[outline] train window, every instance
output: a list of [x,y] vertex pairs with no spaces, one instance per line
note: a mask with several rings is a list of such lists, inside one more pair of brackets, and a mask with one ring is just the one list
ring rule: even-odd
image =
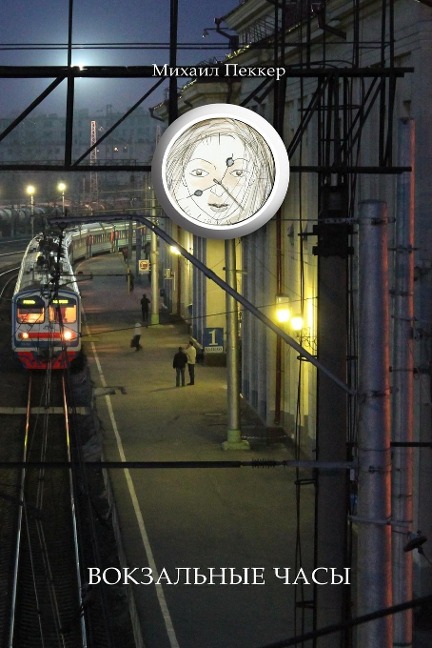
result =
[[16,318],[18,323],[35,324],[44,322],[44,302],[40,298],[34,297],[20,297],[17,301],[17,309]]
[[60,322],[64,324],[70,324],[76,322],[77,318],[77,306],[75,300],[68,298],[61,298],[53,300],[49,307],[49,321],[54,322]]

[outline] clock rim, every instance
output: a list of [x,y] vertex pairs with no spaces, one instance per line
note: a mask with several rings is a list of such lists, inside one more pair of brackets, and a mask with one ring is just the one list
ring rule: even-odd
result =
[[[152,179],[157,198],[167,215],[178,225],[196,235],[207,238],[220,239],[228,239],[243,236],[257,230],[268,222],[277,212],[283,202],[288,188],[290,171],[287,151],[282,139],[273,126],[262,116],[247,108],[230,104],[211,104],[191,109],[179,117],[166,129],[157,145],[152,161]],[[270,150],[274,160],[275,176],[270,194],[260,208],[253,214],[238,223],[222,225],[214,225],[207,223],[203,223],[189,216],[178,207],[172,198],[166,184],[166,166],[169,155],[178,138],[191,127],[202,121],[219,118],[234,119],[245,123],[254,129],[262,136]]]

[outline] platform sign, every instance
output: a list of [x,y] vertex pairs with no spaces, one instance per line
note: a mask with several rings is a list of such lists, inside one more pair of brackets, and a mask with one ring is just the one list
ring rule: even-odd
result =
[[203,340],[203,344],[205,353],[223,353],[224,351],[223,338],[224,340],[224,330],[222,327],[218,328],[208,328],[204,329]]
[[148,273],[150,269],[150,261],[147,259],[140,259],[139,262],[139,273]]

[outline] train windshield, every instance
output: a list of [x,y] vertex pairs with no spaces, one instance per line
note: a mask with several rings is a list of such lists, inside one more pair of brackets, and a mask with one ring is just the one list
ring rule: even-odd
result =
[[17,313],[16,317],[18,323],[23,323],[32,324],[44,322],[44,302],[41,298],[35,297],[22,297],[17,300]]
[[49,322],[58,322],[64,324],[69,324],[77,322],[77,305],[76,300],[68,297],[59,297],[51,301],[49,308]]

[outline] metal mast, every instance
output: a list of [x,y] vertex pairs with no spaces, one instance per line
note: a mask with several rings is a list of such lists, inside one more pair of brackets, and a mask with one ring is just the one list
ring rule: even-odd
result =
[[[96,167],[97,163],[97,149],[96,145],[97,139],[97,122],[94,120],[92,120],[90,130],[90,165]],[[99,198],[98,183],[98,174],[96,170],[92,170],[90,173],[90,201],[97,203]]]
[[[398,200],[396,218],[394,308],[394,338],[392,380],[393,403],[392,414],[393,442],[411,445],[414,440],[414,288],[414,173],[400,174],[398,181]],[[413,466],[414,450],[409,447],[395,447],[393,451],[392,464],[392,516],[393,582],[394,604],[402,603],[413,598],[413,565],[412,552],[403,551],[413,524]],[[415,126],[413,119],[399,121],[399,160],[414,167],[415,159]],[[394,615],[394,645],[409,648],[413,640],[413,624],[412,611],[408,610],[403,614]]]
[[[359,330],[359,440],[358,445],[359,479],[358,513],[355,519],[358,524],[358,580],[357,584],[358,616],[390,607],[392,603],[391,538],[391,475],[390,430],[389,313],[387,218],[387,205],[382,202],[371,200],[360,203],[359,225],[360,265],[369,270],[359,274],[359,309],[360,313]],[[392,644],[392,617],[389,616],[360,626],[358,632],[358,646],[373,648],[389,648]]]

